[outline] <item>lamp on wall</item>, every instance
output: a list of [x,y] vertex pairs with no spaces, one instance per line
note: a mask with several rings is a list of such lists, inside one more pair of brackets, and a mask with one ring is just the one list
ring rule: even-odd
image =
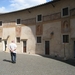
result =
[[29,13],[32,13],[30,12],[32,11],[28,10]]
[[50,34],[50,38],[51,40],[54,34],[53,30]]
[[49,34],[54,35],[54,32],[53,31]]
[[55,7],[54,4],[50,4],[54,7]]
[[10,36],[9,34],[7,37],[7,40]]

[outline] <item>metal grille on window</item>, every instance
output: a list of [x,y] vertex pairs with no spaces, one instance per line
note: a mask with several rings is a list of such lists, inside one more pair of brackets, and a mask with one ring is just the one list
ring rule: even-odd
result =
[[41,43],[41,37],[37,37],[37,43]]
[[69,35],[63,35],[63,43],[69,43]]
[[20,37],[17,37],[17,43],[20,43]]

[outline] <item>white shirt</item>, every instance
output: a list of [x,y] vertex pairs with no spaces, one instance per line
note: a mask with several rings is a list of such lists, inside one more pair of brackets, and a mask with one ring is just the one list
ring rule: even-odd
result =
[[17,45],[14,43],[10,43],[9,48],[11,52],[12,49],[13,53],[17,53],[16,52]]

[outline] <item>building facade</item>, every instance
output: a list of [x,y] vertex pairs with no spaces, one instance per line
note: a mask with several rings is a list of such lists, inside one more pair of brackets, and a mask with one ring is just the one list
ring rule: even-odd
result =
[[5,51],[9,52],[8,48],[9,44],[12,40],[16,40],[15,41],[18,47],[17,48],[17,53],[21,53],[34,54],[51,55],[52,56],[68,58],[74,58],[75,54],[75,4],[75,0],[56,0],[54,1],[53,1],[37,6],[22,10],[13,12],[6,13],[0,14],[0,51]]

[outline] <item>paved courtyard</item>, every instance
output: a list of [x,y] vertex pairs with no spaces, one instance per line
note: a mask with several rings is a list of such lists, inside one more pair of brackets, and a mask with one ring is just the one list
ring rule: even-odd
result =
[[0,52],[0,75],[75,75],[75,66],[71,64],[70,64],[60,61],[50,58],[37,55],[33,55],[21,54],[17,54],[17,60],[16,64],[11,63],[10,56],[10,54],[5,52]]

